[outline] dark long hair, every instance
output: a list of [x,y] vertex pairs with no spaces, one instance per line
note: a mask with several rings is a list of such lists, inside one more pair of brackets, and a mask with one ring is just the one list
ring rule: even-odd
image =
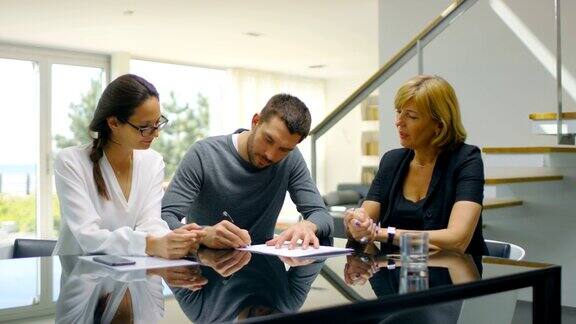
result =
[[126,122],[133,114],[136,108],[151,97],[159,98],[159,94],[153,85],[141,77],[131,74],[126,74],[117,78],[106,87],[99,100],[92,120],[89,126],[89,130],[97,133],[97,137],[93,139],[93,144],[90,154],[90,158],[93,163],[93,174],[99,195],[107,199],[110,199],[102,174],[99,163],[104,153],[103,149],[110,139],[111,135],[111,130],[107,122],[107,118],[113,116],[117,118],[120,122]]

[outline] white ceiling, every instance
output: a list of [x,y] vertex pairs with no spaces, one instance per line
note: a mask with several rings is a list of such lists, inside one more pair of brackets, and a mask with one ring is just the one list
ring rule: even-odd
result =
[[[241,67],[315,77],[330,78],[372,74],[376,70],[378,59],[378,0],[319,0],[309,1],[287,0],[214,0],[205,1],[191,0],[105,0],[89,1],[67,0],[0,0],[0,42],[33,44],[41,46],[110,53],[119,51],[127,52],[136,57],[220,67]],[[261,37],[247,37],[246,32],[263,33]],[[310,69],[309,65],[327,65],[321,69]],[[127,10],[135,11],[132,15],[122,14]]]

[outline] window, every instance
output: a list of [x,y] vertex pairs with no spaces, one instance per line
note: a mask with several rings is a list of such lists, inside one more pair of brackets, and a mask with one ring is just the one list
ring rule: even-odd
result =
[[[92,113],[109,74],[109,57],[105,56],[12,45],[0,44],[0,103],[3,114],[3,123],[0,129],[0,177],[0,239],[22,237],[56,238],[58,234],[59,212],[52,173],[53,157],[61,147],[79,144],[88,138],[80,136],[82,126],[77,117],[82,114],[81,120],[91,119]],[[20,318],[53,312],[55,299],[59,290],[54,286],[54,276],[60,276],[60,269],[56,264],[52,270],[51,260],[22,260],[10,268],[0,270],[22,273],[22,280],[4,284],[3,289],[18,285],[18,293],[7,300],[0,300],[0,315],[4,318]]]
[[[162,113],[170,120],[168,127],[164,129],[159,137],[153,144],[152,148],[162,154],[166,165],[165,174],[167,180],[171,178],[178,165],[191,145],[198,140],[214,134],[220,134],[223,130],[219,123],[221,119],[218,112],[222,104],[222,93],[226,76],[226,71],[222,70],[181,65],[170,64],[139,60],[131,60],[130,65],[131,72],[144,78],[156,87],[160,95],[160,100],[162,107]],[[225,130],[229,132],[234,130]]]
[[0,151],[4,153],[0,154],[0,236],[5,235],[24,237],[34,237],[36,233],[36,223],[37,207],[36,202],[37,186],[38,153],[39,143],[38,138],[39,120],[38,97],[38,66],[36,62],[22,60],[4,59],[0,58],[0,100],[0,104],[3,108],[3,124],[0,128]]

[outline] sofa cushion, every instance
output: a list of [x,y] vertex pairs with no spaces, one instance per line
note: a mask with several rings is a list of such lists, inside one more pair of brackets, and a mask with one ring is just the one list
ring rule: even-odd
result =
[[331,192],[323,196],[325,204],[328,206],[349,205],[356,205],[360,201],[361,197],[359,193],[353,190],[343,190],[339,191]]

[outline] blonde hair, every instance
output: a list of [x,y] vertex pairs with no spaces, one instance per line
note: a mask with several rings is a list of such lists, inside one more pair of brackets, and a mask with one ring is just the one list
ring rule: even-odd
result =
[[432,140],[432,144],[442,150],[454,148],[457,145],[464,142],[466,138],[466,132],[462,123],[461,118],[458,101],[454,90],[450,84],[441,77],[428,75],[419,75],[408,80],[398,89],[395,99],[395,108],[400,111],[409,103],[411,103],[427,112],[436,123],[440,124],[440,130]]

